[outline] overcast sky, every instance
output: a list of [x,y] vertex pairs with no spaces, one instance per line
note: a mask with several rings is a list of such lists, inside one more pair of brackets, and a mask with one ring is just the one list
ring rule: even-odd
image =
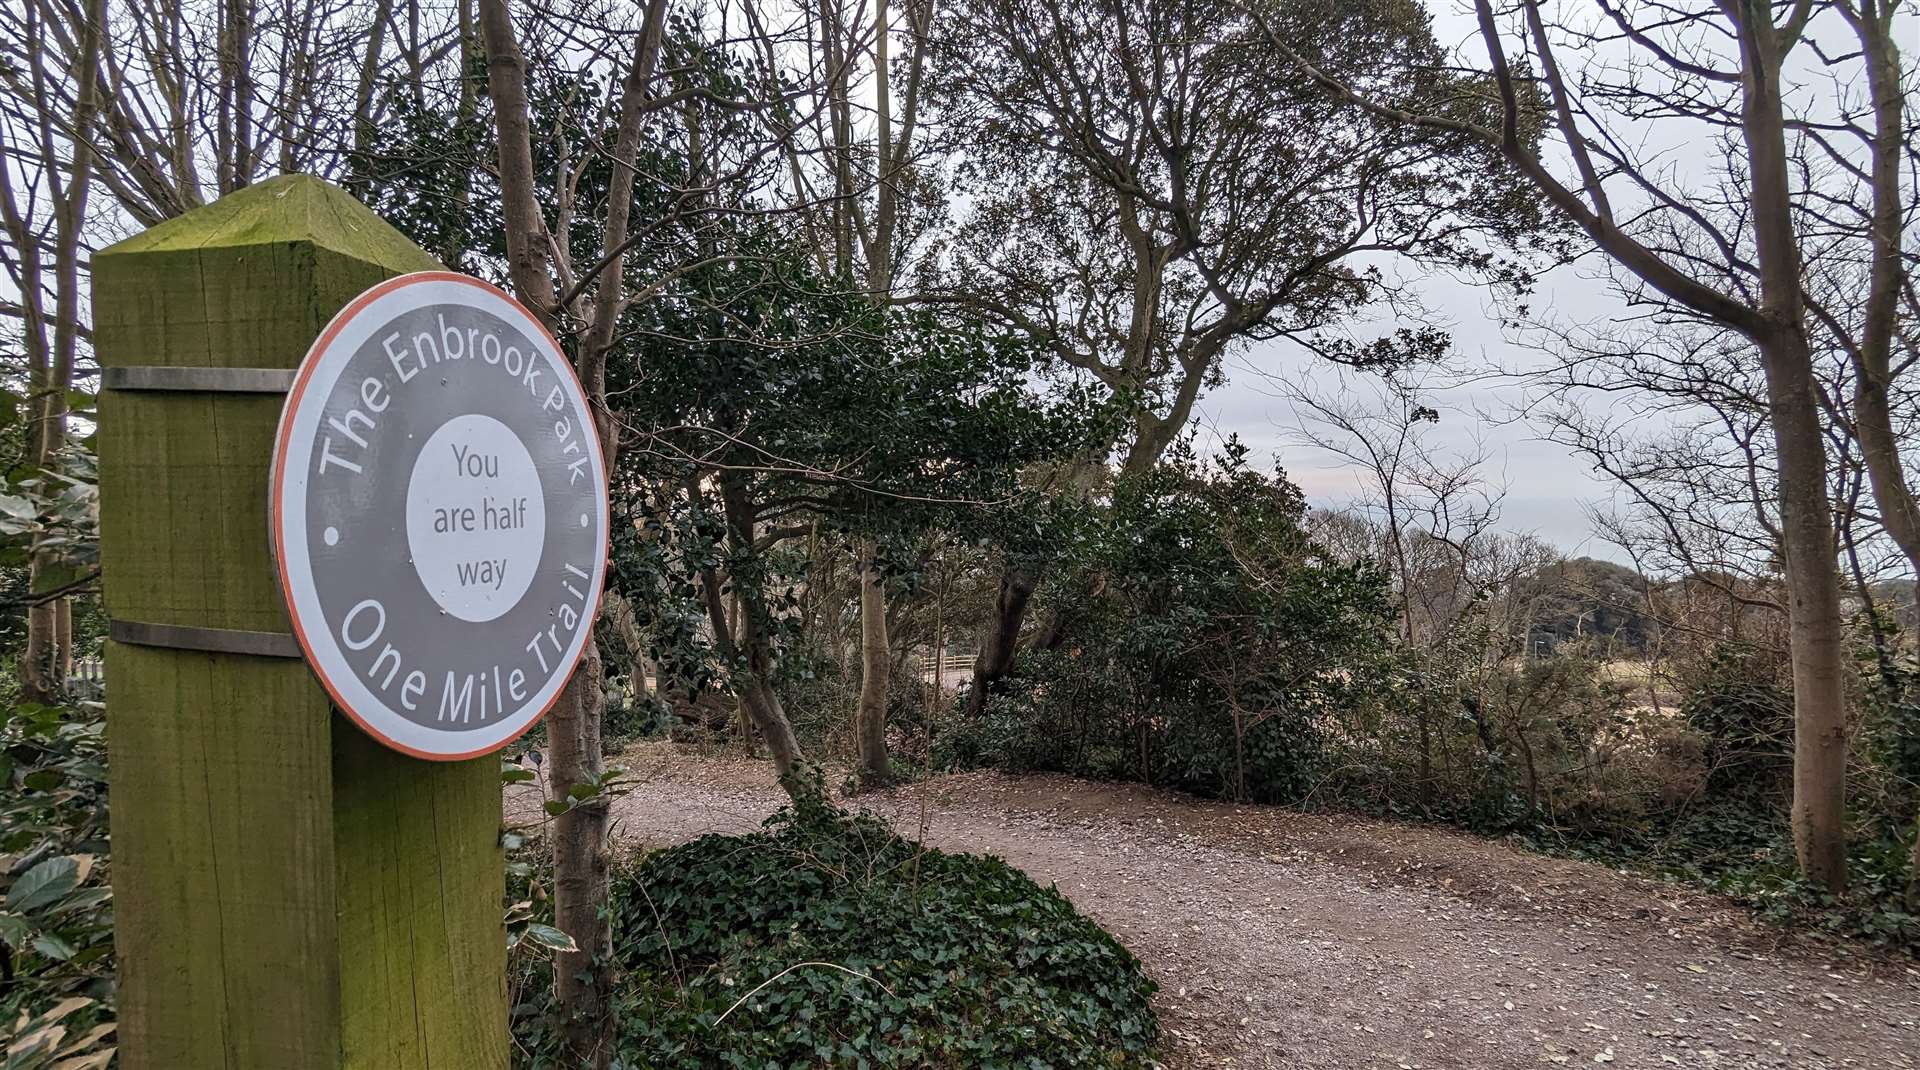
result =
[[[1617,549],[1594,538],[1586,506],[1609,502],[1614,487],[1568,450],[1541,438],[1538,429],[1517,415],[1528,389],[1519,376],[1481,374],[1467,383],[1423,393],[1422,399],[1441,414],[1427,439],[1445,451],[1485,451],[1487,480],[1505,486],[1499,529],[1538,535],[1570,554],[1625,559]],[[1296,441],[1303,419],[1266,376],[1308,382],[1324,392],[1366,387],[1358,373],[1342,373],[1284,343],[1267,343],[1230,360],[1228,383],[1201,400],[1198,427],[1203,449],[1237,433],[1263,464],[1278,462],[1305,491],[1312,505],[1338,508],[1352,503],[1364,488],[1360,473],[1331,455]],[[1537,364],[1541,356],[1503,333],[1485,290],[1445,278],[1421,279],[1421,288],[1439,323],[1451,328],[1460,370],[1523,369]],[[1556,270],[1545,278],[1532,305],[1550,318],[1583,323],[1611,318],[1621,306],[1599,275],[1597,264],[1584,262]]]
[[[1468,374],[1470,384],[1425,393],[1422,400],[1440,413],[1440,422],[1427,433],[1428,441],[1443,449],[1485,452],[1488,481],[1505,486],[1498,529],[1541,536],[1569,554],[1625,559],[1617,549],[1594,538],[1586,507],[1609,500],[1613,488],[1567,449],[1539,437],[1538,430],[1516,415],[1527,392],[1520,378]],[[1341,373],[1286,343],[1267,343],[1232,359],[1227,384],[1201,400],[1198,424],[1203,447],[1236,433],[1264,463],[1279,462],[1315,506],[1339,508],[1349,504],[1363,491],[1359,473],[1337,459],[1295,441],[1301,421],[1290,402],[1277,396],[1266,375],[1311,383],[1322,392],[1341,390]],[[1538,364],[1540,356],[1504,334],[1486,288],[1440,275],[1412,280],[1437,323],[1452,330],[1455,355],[1462,372],[1525,369]],[[1530,304],[1543,319],[1582,324],[1611,318],[1623,305],[1608,289],[1598,264],[1589,259],[1546,275]],[[1471,10],[1463,3],[1429,0],[1437,37],[1479,64],[1484,60]],[[1407,325],[1384,319],[1386,326]]]
[[[1538,428],[1517,417],[1528,390],[1520,377],[1492,378],[1474,375],[1471,385],[1431,392],[1421,399],[1441,414],[1427,439],[1442,448],[1485,451],[1488,480],[1505,486],[1498,529],[1540,536],[1570,554],[1626,560],[1621,550],[1595,538],[1587,509],[1595,504],[1607,509],[1615,487],[1567,449],[1542,439]],[[1323,392],[1342,389],[1338,373],[1285,343],[1271,343],[1232,359],[1228,382],[1200,403],[1199,434],[1203,448],[1235,432],[1264,461],[1278,461],[1316,506],[1341,507],[1352,502],[1363,486],[1356,472],[1329,455],[1293,442],[1301,422],[1288,401],[1276,397],[1264,374],[1315,384]],[[1520,370],[1538,366],[1543,357],[1503,332],[1485,287],[1430,275],[1413,280],[1437,323],[1451,329],[1457,361],[1465,371]],[[1572,326],[1609,322],[1626,308],[1609,288],[1598,253],[1546,275],[1529,303],[1537,321]],[[1655,160],[1670,176],[1697,179],[1711,175],[1717,157],[1696,123],[1678,121],[1617,126],[1643,160]],[[1427,0],[1438,40],[1457,49],[1468,66],[1486,64],[1474,17],[1466,0]],[[1617,41],[1605,46],[1574,48],[1562,56],[1563,64],[1605,63],[1625,53],[1626,45]],[[1602,22],[1590,0],[1560,0],[1549,5],[1550,14],[1577,24]],[[1817,68],[1791,90],[1802,95],[1830,91]],[[1615,205],[1632,204],[1636,195],[1614,183]],[[1814,37],[1837,32],[1823,21],[1813,29]],[[1589,393],[1581,403],[1599,404]]]
[[[1538,428],[1514,417],[1528,390],[1519,378],[1480,379],[1474,385],[1432,393],[1423,400],[1441,413],[1429,439],[1442,446],[1471,449],[1477,440],[1489,455],[1489,474],[1507,487],[1499,526],[1504,530],[1536,534],[1570,553],[1624,560],[1625,554],[1594,536],[1588,507],[1612,508],[1616,487],[1564,447],[1542,440]],[[1338,507],[1352,501],[1362,488],[1356,473],[1325,454],[1292,442],[1301,421],[1254,369],[1337,388],[1340,380],[1327,366],[1277,343],[1237,358],[1228,382],[1200,405],[1202,442],[1236,432],[1264,460],[1279,461],[1316,505]],[[1831,12],[1822,12],[1807,28],[1813,46],[1796,49],[1785,72],[1783,94],[1794,111],[1831,121],[1842,104],[1859,105],[1858,63],[1825,61],[1824,57],[1845,56],[1859,47],[1846,24]],[[1417,281],[1438,322],[1450,328],[1462,365],[1520,370],[1539,365],[1542,356],[1504,335],[1485,290],[1447,279],[1428,277]],[[1641,159],[1678,188],[1721,182],[1718,154],[1698,122],[1673,120],[1612,125]],[[1567,326],[1606,323],[1627,312],[1623,301],[1608,287],[1603,262],[1591,253],[1588,259],[1550,273],[1531,302],[1537,319]],[[1439,40],[1458,49],[1469,65],[1485,65],[1475,20],[1465,0],[1426,0]],[[1562,66],[1596,64],[1616,78],[1629,46],[1617,39],[1602,45],[1586,42],[1562,50]],[[1593,25],[1606,37],[1610,29],[1591,0],[1551,0],[1547,6],[1555,21]],[[1911,9],[1898,16],[1895,38],[1908,52],[1902,59],[1910,71],[1920,32],[1920,13]],[[1610,413],[1639,432],[1659,430],[1638,413],[1618,407]],[[1611,183],[1617,210],[1634,198],[1617,180]],[[1590,392],[1580,400],[1583,405],[1605,404]],[[1707,56],[1718,38],[1708,35],[1701,45]],[[1727,55],[1719,66],[1731,70],[1738,65]]]

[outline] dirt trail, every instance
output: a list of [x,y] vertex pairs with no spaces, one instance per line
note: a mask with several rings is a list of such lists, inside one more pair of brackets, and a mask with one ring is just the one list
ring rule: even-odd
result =
[[[1172,1068],[1497,1068],[1565,1065],[1631,1067],[1920,1067],[1920,968],[1912,962],[1786,938],[1714,897],[1580,863],[1545,858],[1442,829],[1199,802],[1149,790],[1061,778],[963,774],[859,801],[935,847],[1000,855],[1043,882],[1051,882],[1128,944],[1156,978]],[[643,783],[616,805],[616,838],[665,845],[708,832],[750,829],[783,801],[764,763],[692,755],[668,745],[645,745],[624,759]]]

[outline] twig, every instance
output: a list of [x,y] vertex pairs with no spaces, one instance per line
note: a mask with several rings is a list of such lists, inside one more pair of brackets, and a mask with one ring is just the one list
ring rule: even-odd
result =
[[744,995],[715,1021],[716,1026],[725,1020],[735,1010],[762,990],[795,970],[809,966],[819,966],[838,970],[858,979],[869,981],[878,985],[891,996],[897,995],[893,990],[870,975],[860,973],[834,963],[819,961],[795,963],[760,984]]
[[642,881],[635,885],[646,900],[652,913],[677,984],[683,989],[686,985],[684,977],[679,970],[669,934],[660,913]]
[[100,578],[101,571],[96,568],[83,577],[53,589],[18,599],[0,599],[0,608],[33,607],[73,595],[85,593],[87,588]]

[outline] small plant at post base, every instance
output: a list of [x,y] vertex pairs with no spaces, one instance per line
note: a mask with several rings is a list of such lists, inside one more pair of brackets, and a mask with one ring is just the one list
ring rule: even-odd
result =
[[8,712],[0,723],[0,1051],[7,1053],[6,1070],[78,1070],[105,1066],[115,1050],[107,1041],[114,1029],[111,889],[107,877],[107,805],[104,724],[84,707],[69,709],[26,704]]

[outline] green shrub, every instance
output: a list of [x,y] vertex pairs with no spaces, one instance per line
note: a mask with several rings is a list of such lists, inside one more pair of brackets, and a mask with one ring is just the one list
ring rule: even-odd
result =
[[1283,474],[1253,470],[1240,444],[1230,441],[1222,456],[1202,461],[1183,444],[1158,468],[1115,484],[1109,508],[1087,523],[1049,595],[1064,641],[1023,650],[1014,676],[988,697],[982,716],[953,725],[939,743],[935,761],[951,766],[986,765],[1140,781],[1208,796],[1272,802],[1301,802],[1324,774],[1327,722],[1353,703],[1356,668],[1372,659],[1385,638],[1390,611],[1384,575],[1372,566],[1337,563],[1306,535],[1304,496]]
[[1893,831],[1912,830],[1915,818],[1920,815],[1920,662],[1911,651],[1891,651],[1883,658],[1869,647],[1860,654],[1860,673],[1864,683],[1858,752],[1867,760],[1861,763],[1869,775],[1850,784],[1850,796],[1880,819],[1884,827]]
[[113,1051],[108,1042],[114,1021],[111,896],[107,875],[108,820],[104,725],[96,709],[46,707],[26,704],[0,714],[0,1050],[16,1055],[21,1070],[69,1059],[92,1060],[61,1065],[104,1066]]
[[636,696],[624,691],[609,693],[602,726],[603,746],[608,753],[615,753],[623,746],[641,739],[663,737],[675,721],[670,705],[656,694]]
[[775,1070],[789,1067],[1040,1068],[1147,1068],[1159,1028],[1148,1001],[1155,986],[1132,955],[1054,890],[1043,888],[999,859],[943,853],[900,838],[878,819],[849,817],[818,801],[775,815],[760,832],[744,836],[709,836],[650,856],[615,880],[621,1064],[660,1070],[718,1067]]
[[1689,724],[1707,736],[1710,792],[1777,794],[1790,775],[1793,740],[1793,700],[1784,655],[1726,642],[1711,649],[1699,665],[1689,667],[1681,681],[1686,694],[1681,712]]
[[1857,829],[1849,845],[1849,891],[1839,898],[1800,878],[1785,804],[1770,806],[1757,799],[1736,797],[1713,801],[1667,815],[1646,830],[1614,830],[1570,836],[1560,831],[1534,827],[1516,838],[1537,850],[1632,869],[1712,889],[1756,910],[1764,919],[1786,926],[1844,936],[1914,953],[1920,951],[1920,918],[1906,911],[1902,902],[1909,842],[1894,834]]
[[785,711],[797,737],[809,753],[852,753],[850,713],[859,689],[857,653],[852,654],[853,663],[846,667],[821,650],[808,646],[789,652],[781,664],[782,675],[778,691]]

